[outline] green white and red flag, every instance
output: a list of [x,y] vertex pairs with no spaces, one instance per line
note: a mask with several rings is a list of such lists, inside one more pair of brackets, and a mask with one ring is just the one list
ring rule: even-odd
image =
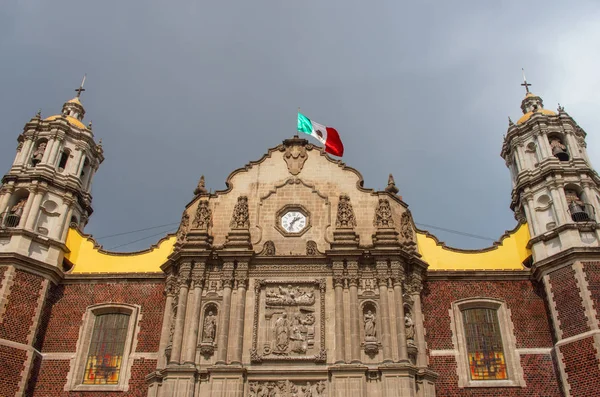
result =
[[334,128],[325,126],[312,121],[300,113],[298,113],[298,123],[297,128],[299,132],[302,132],[312,136],[323,144],[326,152],[342,158],[344,151],[344,147],[338,133]]

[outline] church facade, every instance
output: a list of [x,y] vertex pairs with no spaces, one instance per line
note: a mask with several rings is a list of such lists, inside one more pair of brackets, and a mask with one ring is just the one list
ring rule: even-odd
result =
[[202,177],[182,215],[179,230],[144,252],[126,254],[107,252],[82,231],[92,213],[90,187],[103,158],[102,144],[95,140],[91,125],[83,125],[84,109],[79,96],[65,103],[61,114],[44,118],[38,113],[19,135],[15,162],[2,179],[0,201],[0,396],[296,397],[357,396],[405,397],[462,396],[596,396],[600,385],[600,253],[599,238],[600,181],[586,154],[585,133],[561,107],[556,113],[543,108],[542,98],[528,92],[521,105],[523,116],[509,126],[501,151],[513,180],[511,206],[519,223],[492,247],[479,250],[460,250],[445,246],[431,234],[416,228],[408,206],[402,199],[391,175],[384,191],[365,188],[361,174],[300,137],[288,138],[262,157],[229,174],[225,190],[208,193]]

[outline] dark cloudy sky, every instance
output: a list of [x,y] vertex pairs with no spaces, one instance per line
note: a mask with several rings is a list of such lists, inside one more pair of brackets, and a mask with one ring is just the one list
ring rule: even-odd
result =
[[[522,96],[521,67],[525,67],[533,92],[543,97],[546,108],[555,109],[559,101],[588,133],[588,149],[595,166],[600,165],[600,100],[597,94],[600,90],[600,1],[356,1],[352,0],[300,1],[121,1],[3,0],[0,10],[0,173],[9,169],[23,125],[41,108],[43,117],[58,113],[86,72],[88,77],[83,102],[97,138],[103,139],[106,158],[93,182],[94,212],[86,231],[98,237],[178,222],[201,173],[206,175],[208,189],[222,189],[228,174],[294,134],[298,105],[309,118],[338,128],[346,148],[344,161],[364,174],[366,188],[383,189],[391,171],[417,222],[494,238],[516,225],[510,208],[510,176],[499,154],[508,116],[518,120]],[[174,229],[175,225],[101,240],[106,249]],[[486,247],[490,242],[432,230],[440,239],[460,248]],[[158,235],[117,250],[140,250],[160,239]]]

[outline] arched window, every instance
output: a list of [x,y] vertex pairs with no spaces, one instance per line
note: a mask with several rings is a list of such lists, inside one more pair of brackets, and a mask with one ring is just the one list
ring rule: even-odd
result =
[[452,319],[453,341],[456,347],[458,369],[459,387],[491,387],[524,386],[525,383],[518,353],[516,349],[516,341],[512,332],[513,326],[504,302],[493,298],[474,298],[452,302]]
[[114,385],[118,384],[125,346],[130,315],[121,313],[110,313],[96,316],[85,366],[85,370],[82,384],[105,384]]
[[553,156],[554,156],[561,161],[569,161],[570,157],[568,152],[567,147],[564,142],[564,137],[557,134],[555,134],[548,137]]
[[66,168],[70,155],[70,150],[68,149],[64,149],[59,160],[58,167],[58,171],[62,173]]
[[77,353],[71,362],[71,370],[68,376],[69,389],[75,391],[126,391],[128,387],[130,372],[133,361],[130,357],[133,349],[134,333],[138,319],[139,307],[134,305],[109,303],[90,306],[86,312],[77,346]]

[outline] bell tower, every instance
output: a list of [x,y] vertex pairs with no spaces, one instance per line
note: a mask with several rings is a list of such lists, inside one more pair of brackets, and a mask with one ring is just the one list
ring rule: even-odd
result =
[[529,244],[536,262],[573,247],[598,247],[599,237],[597,223],[600,219],[598,213],[600,209],[600,178],[592,167],[587,154],[585,141],[586,133],[560,105],[556,112],[544,108],[542,98],[528,91],[530,84],[525,81],[526,94],[521,104],[523,114],[515,124],[509,119],[509,126],[504,141],[501,154],[510,170],[513,188],[511,206],[516,218],[527,222],[532,239]]
[[531,237],[527,246],[532,252],[531,273],[545,298],[554,334],[554,358],[565,396],[597,395],[598,380],[600,376],[600,294],[600,236],[598,227],[600,204],[600,178],[592,167],[587,154],[585,141],[586,133],[559,104],[557,112],[544,109],[542,98],[528,91],[530,84],[524,79],[526,94],[521,104],[523,115],[515,124],[510,119],[501,154],[510,170],[513,187],[511,205],[516,218],[527,223]]
[[93,211],[91,205],[92,200],[91,187],[93,177],[104,157],[101,143],[95,141],[91,122],[86,126],[83,122],[85,111],[80,99],[85,80],[85,76],[75,97],[64,104],[61,113],[43,119],[40,111],[27,123],[18,138],[17,153],[11,168],[3,177],[0,192],[0,252],[15,252],[54,266],[62,264],[63,249],[69,225],[83,229]]

